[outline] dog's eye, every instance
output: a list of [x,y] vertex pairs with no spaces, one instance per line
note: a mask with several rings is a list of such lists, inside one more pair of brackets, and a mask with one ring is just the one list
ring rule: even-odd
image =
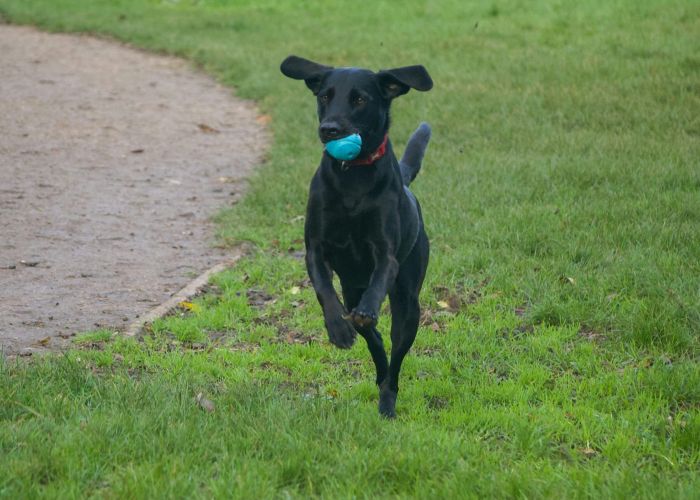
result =
[[353,104],[356,106],[361,106],[365,104],[366,103],[366,99],[365,98],[361,96],[358,96],[353,99]]
[[324,95],[319,96],[319,101],[324,104],[326,104],[329,102],[329,98],[328,94],[324,94]]

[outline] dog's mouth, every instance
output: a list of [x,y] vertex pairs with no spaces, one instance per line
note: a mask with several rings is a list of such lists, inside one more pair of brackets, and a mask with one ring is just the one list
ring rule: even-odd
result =
[[333,119],[326,119],[319,124],[318,131],[318,135],[320,140],[324,145],[332,141],[339,140],[352,135],[360,134],[359,130],[345,120]]
[[355,130],[344,130],[344,131],[332,134],[326,134],[319,130],[319,138],[321,143],[325,145],[330,142],[343,139],[355,135],[361,135],[359,131]]

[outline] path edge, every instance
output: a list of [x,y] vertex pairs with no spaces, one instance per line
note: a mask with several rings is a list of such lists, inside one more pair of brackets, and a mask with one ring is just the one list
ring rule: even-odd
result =
[[208,269],[194,279],[164,302],[148,311],[130,324],[124,331],[118,332],[118,335],[129,338],[132,338],[140,334],[146,326],[154,321],[163,317],[173,310],[182,302],[187,301],[194,296],[200,293],[203,287],[208,284],[212,276],[235,266],[241,258],[247,254],[243,246],[239,246],[232,249],[232,253],[226,261],[219,263]]

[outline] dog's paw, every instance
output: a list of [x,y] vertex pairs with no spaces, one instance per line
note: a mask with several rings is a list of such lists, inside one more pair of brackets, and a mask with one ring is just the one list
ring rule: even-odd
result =
[[358,308],[353,309],[349,316],[353,323],[357,326],[361,328],[371,326],[376,326],[378,317],[376,313],[370,311],[366,311],[358,307]]
[[393,419],[396,417],[396,413],[395,408],[397,396],[397,392],[391,390],[387,388],[381,388],[379,395],[379,412],[382,417],[389,419]]
[[330,342],[336,346],[343,349],[349,349],[354,344],[356,336],[356,331],[348,321],[341,316],[337,316],[326,320],[326,326],[329,336]]

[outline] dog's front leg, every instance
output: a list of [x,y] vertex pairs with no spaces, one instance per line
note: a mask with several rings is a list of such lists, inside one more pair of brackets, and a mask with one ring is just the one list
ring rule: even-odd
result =
[[373,253],[375,264],[375,268],[371,276],[369,286],[365,291],[357,307],[351,312],[351,316],[353,323],[360,327],[375,326],[377,322],[379,310],[382,302],[386,296],[390,286],[395,281],[399,268],[399,264],[390,248],[386,245],[373,245]]
[[332,273],[329,265],[323,258],[322,250],[319,245],[307,245],[306,262],[307,270],[318,300],[323,310],[325,325],[328,332],[330,342],[340,348],[350,348],[355,341],[356,331],[346,319],[346,312],[339,300],[332,283]]

